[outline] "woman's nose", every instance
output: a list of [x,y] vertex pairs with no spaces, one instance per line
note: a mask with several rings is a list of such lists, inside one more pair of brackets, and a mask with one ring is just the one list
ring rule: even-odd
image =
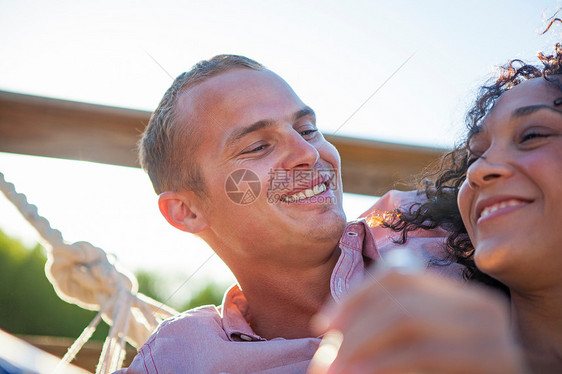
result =
[[499,158],[486,155],[482,155],[467,169],[467,180],[472,188],[481,187],[493,183],[501,178],[508,177],[512,174],[513,170],[511,166]]

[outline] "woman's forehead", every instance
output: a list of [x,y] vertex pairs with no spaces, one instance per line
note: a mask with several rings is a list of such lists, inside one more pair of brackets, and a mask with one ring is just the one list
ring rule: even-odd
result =
[[555,101],[562,97],[562,92],[558,85],[548,81],[544,78],[536,78],[524,82],[516,86],[502,94],[488,114],[484,118],[479,126],[470,136],[469,142],[471,146],[484,138],[489,126],[493,126],[494,123],[514,117],[515,113],[519,112],[524,108],[529,108],[535,106],[544,105],[554,107],[556,106]]
[[[524,106],[540,104],[549,104],[554,105],[554,100],[562,95],[562,92],[557,84],[554,83],[543,78],[535,78],[524,82],[516,86],[502,94],[495,105],[490,114],[492,114],[496,109],[507,106],[514,109],[520,106]],[[552,77],[552,79],[559,79],[559,77]]]
[[539,105],[555,106],[555,101],[562,96],[562,92],[558,85],[549,81],[544,78],[535,78],[524,82],[503,93],[498,99],[494,106],[482,121],[482,126],[486,126],[490,122],[494,122],[511,115],[522,108]]

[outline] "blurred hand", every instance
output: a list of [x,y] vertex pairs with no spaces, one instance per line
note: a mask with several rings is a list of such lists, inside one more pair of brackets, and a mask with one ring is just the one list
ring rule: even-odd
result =
[[364,284],[340,305],[330,305],[316,320],[317,333],[321,334],[328,331],[309,368],[309,374],[364,373],[386,374],[390,373],[471,374],[524,374],[522,357],[511,335],[507,303],[492,292],[475,286],[458,284],[433,274],[416,272],[406,273],[397,269],[378,269],[368,276]]

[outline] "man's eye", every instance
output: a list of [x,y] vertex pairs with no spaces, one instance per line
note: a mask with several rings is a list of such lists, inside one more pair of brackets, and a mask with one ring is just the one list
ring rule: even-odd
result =
[[266,149],[267,145],[263,144],[261,145],[260,145],[250,149],[250,150],[243,152],[243,154],[247,154],[252,153],[259,152],[265,149]]
[[301,136],[308,136],[318,131],[317,129],[311,129],[309,130],[305,130],[300,132]]

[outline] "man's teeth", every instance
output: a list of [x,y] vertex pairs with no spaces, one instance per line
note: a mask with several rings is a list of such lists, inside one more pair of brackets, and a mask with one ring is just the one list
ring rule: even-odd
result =
[[482,218],[487,216],[495,212],[500,209],[504,209],[502,208],[517,206],[523,204],[523,202],[519,200],[513,199],[506,201],[486,207],[482,212],[480,217]]
[[313,196],[318,195],[324,192],[327,188],[325,184],[323,183],[322,183],[315,186],[311,189],[307,189],[298,193],[292,195],[286,196],[282,199],[286,202],[292,202],[312,197]]

